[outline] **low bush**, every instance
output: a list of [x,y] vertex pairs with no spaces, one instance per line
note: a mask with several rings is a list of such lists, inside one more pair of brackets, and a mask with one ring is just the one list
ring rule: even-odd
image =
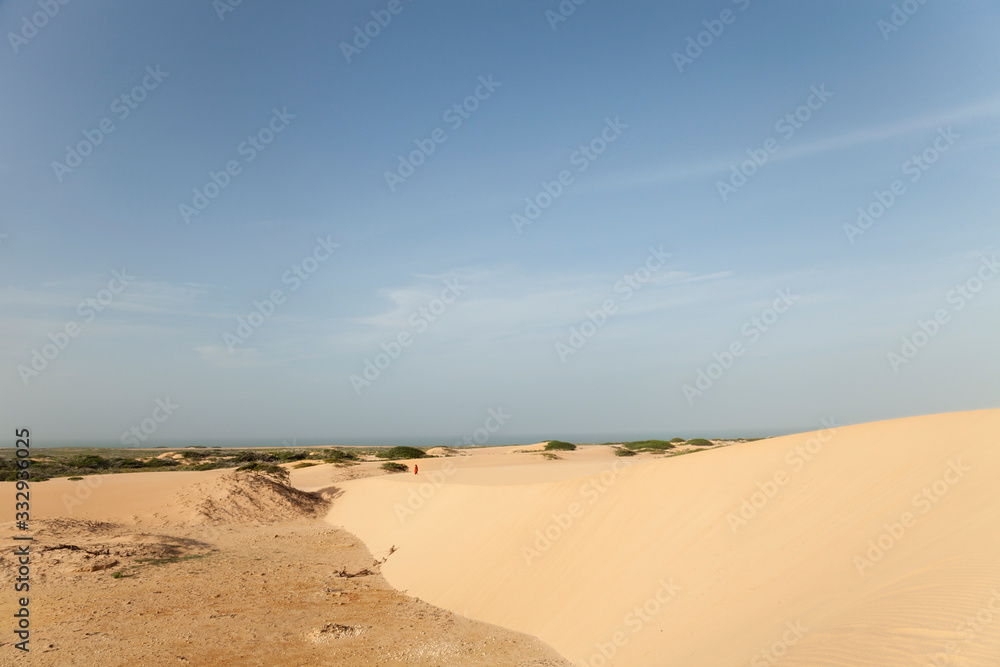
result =
[[399,446],[384,450],[377,451],[376,456],[379,458],[391,460],[401,460],[427,458],[427,454],[418,448]]
[[111,460],[97,455],[82,455],[69,458],[66,462],[66,465],[77,468],[103,469],[111,467]]
[[544,447],[544,451],[573,451],[576,449],[576,445],[567,442],[559,441],[548,441]]
[[334,449],[335,450],[330,450],[324,453],[322,460],[327,463],[338,463],[344,461],[356,461],[359,457],[353,452]]
[[636,456],[637,452],[633,450],[622,447],[615,447],[614,452],[615,456],[622,457],[627,457]]
[[714,443],[708,440],[699,438],[697,439],[688,440],[685,444],[693,446],[702,447],[713,446]]
[[642,441],[635,441],[623,443],[623,446],[628,449],[634,451],[664,451],[675,448],[675,445],[670,442],[659,440],[644,440]]
[[262,475],[273,479],[281,483],[287,483],[290,474],[287,469],[272,464],[257,462],[252,462],[236,468],[236,472],[245,472]]
[[407,472],[409,469],[407,465],[400,463],[392,461],[386,461],[380,466],[382,470],[389,472],[397,472],[395,473]]

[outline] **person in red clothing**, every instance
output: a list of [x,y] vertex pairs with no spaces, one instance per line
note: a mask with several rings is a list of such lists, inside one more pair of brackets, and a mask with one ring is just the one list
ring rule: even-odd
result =
[[415,475],[418,474],[418,466],[416,463],[414,466],[414,473]]

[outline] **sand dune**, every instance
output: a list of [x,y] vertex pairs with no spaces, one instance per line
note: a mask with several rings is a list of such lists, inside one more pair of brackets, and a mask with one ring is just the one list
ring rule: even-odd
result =
[[420,473],[345,482],[327,520],[357,534],[373,552],[399,547],[382,571],[392,585],[453,611],[537,636],[578,665],[1000,665],[1000,409],[903,419],[772,439],[662,460],[614,458],[605,446],[564,454],[562,461],[546,461],[533,454],[507,453],[420,462]]
[[[404,665],[416,667],[509,665],[559,667],[566,664],[555,651],[532,637],[458,616],[392,589],[379,574],[380,554],[371,554],[358,539],[321,521],[329,499],[337,495],[329,487],[342,479],[380,473],[377,462],[344,468],[326,465],[294,470],[293,477],[317,486],[315,495],[256,475],[225,470],[91,476],[82,480],[54,479],[32,485],[31,600],[31,659],[16,655],[8,638],[0,664],[66,665]],[[0,585],[12,592],[23,562],[12,547],[0,553]],[[0,614],[12,619],[18,602],[14,594],[0,598]],[[11,521],[0,525],[0,538],[13,545],[13,536],[24,536]],[[0,483],[0,493],[13,507],[14,483]]]

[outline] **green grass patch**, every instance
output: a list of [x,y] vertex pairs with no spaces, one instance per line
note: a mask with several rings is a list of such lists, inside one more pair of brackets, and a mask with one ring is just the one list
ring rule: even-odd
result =
[[395,473],[408,472],[409,468],[405,464],[392,461],[388,461],[383,463],[380,467],[382,470]]
[[702,447],[706,447],[715,445],[711,441],[704,439],[699,438],[697,439],[688,440],[685,444],[693,446]]

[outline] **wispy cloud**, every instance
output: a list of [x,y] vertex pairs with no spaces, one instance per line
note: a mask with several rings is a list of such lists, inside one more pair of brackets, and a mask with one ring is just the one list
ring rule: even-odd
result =
[[[773,162],[783,162],[856,147],[931,130],[947,125],[1000,116],[1000,98],[994,98],[931,114],[904,119],[895,122],[851,130],[840,134],[802,143],[797,143],[782,149],[769,159]],[[627,189],[703,178],[727,171],[730,166],[746,158],[743,153],[735,153],[728,156],[681,164],[673,164],[610,177],[592,187],[599,190]]]

